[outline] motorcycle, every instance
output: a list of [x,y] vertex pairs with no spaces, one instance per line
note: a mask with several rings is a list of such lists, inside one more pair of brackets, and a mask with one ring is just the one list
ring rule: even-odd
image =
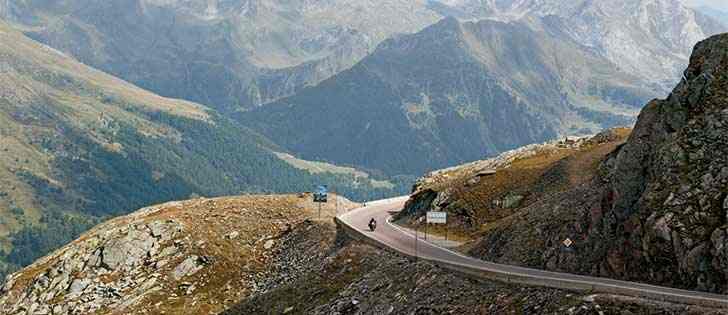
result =
[[377,224],[378,223],[374,220],[373,220],[369,222],[369,228],[371,232],[374,232],[376,228]]

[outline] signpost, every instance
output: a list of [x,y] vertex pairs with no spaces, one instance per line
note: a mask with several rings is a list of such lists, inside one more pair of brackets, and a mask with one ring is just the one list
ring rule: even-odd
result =
[[427,212],[427,223],[438,224],[446,224],[447,218],[447,213],[445,212],[439,212],[429,211],[431,212]]
[[[444,212],[429,211],[426,215],[427,222],[425,223],[430,224],[445,224],[446,228],[445,237],[445,241],[447,241],[447,236],[448,232],[447,225],[447,214],[448,213]],[[427,236],[427,231],[425,227],[425,240]]]
[[326,203],[328,198],[328,190],[326,186],[322,185],[323,186],[318,186],[318,188],[316,192],[314,192],[313,197],[313,201],[314,203],[318,203],[318,216],[320,220],[321,218],[321,205],[322,203]]

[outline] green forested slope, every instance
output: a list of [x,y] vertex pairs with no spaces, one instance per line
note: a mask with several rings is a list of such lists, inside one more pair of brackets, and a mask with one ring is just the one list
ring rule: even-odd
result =
[[258,134],[197,104],[163,98],[83,65],[56,51],[33,41],[9,27],[0,25],[0,271],[24,265],[67,242],[98,221],[151,204],[198,195],[208,196],[268,192],[291,192],[311,190],[318,184],[325,184],[357,200],[394,193],[403,183],[393,188],[366,178],[355,181],[351,173],[314,173],[295,167],[277,156],[274,151],[285,152]]

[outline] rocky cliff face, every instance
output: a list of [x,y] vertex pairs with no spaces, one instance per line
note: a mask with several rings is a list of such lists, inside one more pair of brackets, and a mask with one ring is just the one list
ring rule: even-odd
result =
[[[606,179],[608,183],[603,205],[605,229],[624,242],[624,248],[611,248],[609,256],[625,260],[625,265],[610,266],[616,274],[629,275],[648,262],[654,277],[668,278],[680,275],[676,282],[705,290],[728,292],[728,168],[728,117],[728,36],[720,35],[699,43],[696,47],[683,80],[666,100],[652,102],[644,109],[629,141],[607,164],[613,165]],[[667,257],[672,258],[668,264],[657,263]]]

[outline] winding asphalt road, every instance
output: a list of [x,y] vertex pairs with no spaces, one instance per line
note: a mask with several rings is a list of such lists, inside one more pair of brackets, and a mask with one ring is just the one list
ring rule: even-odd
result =
[[[409,256],[427,260],[446,268],[483,278],[513,283],[550,287],[586,292],[614,294],[645,298],[655,300],[722,308],[728,308],[728,296],[649,285],[640,283],[546,271],[492,263],[465,256],[419,239],[415,241],[415,236],[390,222],[391,216],[402,209],[408,197],[400,197],[367,203],[366,207],[356,209],[336,217],[336,222],[352,237],[381,246],[387,247]],[[376,218],[378,226],[375,232],[369,232],[368,223],[371,218]]]

